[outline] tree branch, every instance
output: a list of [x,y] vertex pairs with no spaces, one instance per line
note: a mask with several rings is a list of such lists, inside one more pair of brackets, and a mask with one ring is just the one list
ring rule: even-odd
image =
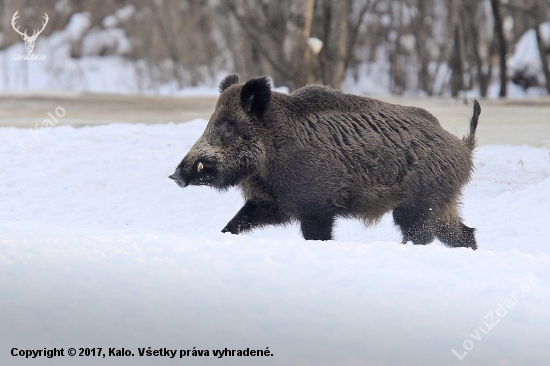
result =
[[[261,27],[257,24],[246,17],[241,16],[238,12],[234,4],[229,0],[226,0],[222,2],[235,18],[243,30],[252,41],[266,59],[275,70],[287,79],[292,80],[294,76],[292,72],[288,72],[293,69],[290,64],[288,64],[282,55],[272,55],[272,51],[269,49],[277,49],[274,47],[269,47],[265,44],[275,41],[272,33],[265,30],[265,27]],[[266,39],[265,35],[268,35],[271,40]]]
[[[353,51],[354,51],[357,38],[359,31],[364,19],[364,16],[374,8],[381,0],[367,0],[367,3],[364,5],[359,13],[358,21],[352,28],[350,34],[349,42],[345,60],[345,69],[347,69],[350,63],[353,56]],[[353,11],[352,7],[350,7],[350,11]]]

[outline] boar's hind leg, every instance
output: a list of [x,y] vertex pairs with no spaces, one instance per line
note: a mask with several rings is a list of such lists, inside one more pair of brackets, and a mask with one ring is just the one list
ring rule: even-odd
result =
[[459,220],[449,223],[436,223],[435,232],[436,230],[436,235],[440,241],[450,247],[469,247],[476,251],[477,246],[474,234],[475,229],[466,226]]
[[334,216],[329,216],[327,217],[306,217],[300,220],[301,224],[301,229],[304,239],[309,240],[332,240],[332,232],[334,221]]
[[234,234],[238,234],[252,229],[256,227],[273,224],[281,224],[287,222],[288,220],[284,214],[273,204],[266,202],[255,202],[247,201],[243,207],[239,211],[222,230],[223,233],[228,232]]
[[430,244],[434,239],[434,235],[432,226],[430,222],[431,214],[429,208],[425,209],[421,206],[401,206],[394,209],[393,214],[394,223],[400,227],[403,237],[403,244],[405,244],[409,241],[411,241],[415,244],[420,245]]
[[457,206],[457,199],[453,199],[447,203],[434,209],[434,231],[437,237],[441,242],[450,247],[468,247],[476,250],[477,246],[474,235],[475,229],[468,227],[462,223]]

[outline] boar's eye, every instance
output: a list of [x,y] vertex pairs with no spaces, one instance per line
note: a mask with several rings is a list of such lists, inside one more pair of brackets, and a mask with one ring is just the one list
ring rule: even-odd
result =
[[234,124],[230,123],[231,122],[226,122],[220,126],[222,131],[223,135],[227,137],[232,136],[235,132],[236,128],[235,128]]

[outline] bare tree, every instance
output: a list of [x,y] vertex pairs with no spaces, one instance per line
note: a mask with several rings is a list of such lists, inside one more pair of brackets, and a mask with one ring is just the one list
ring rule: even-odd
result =
[[346,66],[346,61],[349,52],[348,45],[348,2],[337,0],[318,0],[317,5],[315,35],[324,43],[319,56],[320,71],[319,76],[321,83],[337,88],[341,88],[344,79]]
[[545,77],[545,84],[548,94],[550,94],[550,69],[549,64],[548,57],[550,53],[550,47],[546,45],[543,39],[540,28],[542,23],[546,20],[544,11],[541,2],[535,1],[533,12],[535,20],[535,24],[534,28],[536,33],[537,44],[539,52],[542,68],[543,73]]
[[453,46],[449,61],[449,66],[451,70],[450,88],[452,97],[459,97],[459,93],[465,89],[464,77],[465,71],[465,55],[463,23],[461,17],[462,13],[461,3],[457,0],[452,0],[450,4],[451,10],[449,14],[453,40],[452,44]]
[[[506,95],[506,59],[508,51],[526,30],[534,27],[547,89],[550,95],[549,45],[545,42],[539,26],[548,19],[550,0],[278,0],[102,0],[99,7],[96,0],[44,0],[36,3],[26,0],[5,0],[0,8],[2,49],[22,40],[9,23],[15,11],[19,9],[17,24],[20,28],[41,29],[45,12],[50,19],[39,39],[65,27],[73,13],[88,12],[91,25],[89,32],[101,31],[105,19],[127,5],[135,7],[135,17],[115,26],[124,29],[133,50],[124,56],[135,61],[145,88],[170,82],[182,87],[211,82],[227,69],[237,71],[245,78],[269,74],[277,85],[285,85],[294,90],[308,83],[322,83],[340,89],[347,74],[359,78],[360,73],[387,72],[392,93],[450,94],[457,96],[464,90],[478,88],[482,96],[486,95],[499,60],[501,95]],[[313,53],[307,43],[311,36],[323,41],[319,53]],[[513,34],[505,33],[503,19],[514,18]],[[6,71],[3,76],[5,86],[14,77]],[[22,63],[16,78],[24,79],[24,67]],[[537,75],[530,78],[536,84]]]
[[[358,12],[356,8],[358,1],[353,0],[349,0],[347,5],[349,13],[348,20],[348,31],[347,29],[348,37],[348,45],[345,60],[345,70],[351,65],[354,54],[356,48],[360,30],[362,25],[364,24],[366,15],[371,14],[376,6],[381,0],[365,0]],[[355,20],[353,19],[356,12],[358,14]]]
[[249,39],[256,50],[267,60],[273,71],[275,79],[279,84],[286,85],[292,90],[304,85],[312,80],[311,72],[310,51],[307,43],[310,33],[314,0],[263,2],[255,2],[244,0],[222,0],[222,5],[234,16],[242,30]]
[[507,94],[507,80],[508,82],[507,73],[506,61],[507,51],[507,46],[506,39],[504,33],[504,29],[500,7],[500,0],[491,0],[491,4],[494,18],[495,22],[495,32],[497,36],[498,42],[499,51],[500,71],[500,91],[499,96],[504,98]]

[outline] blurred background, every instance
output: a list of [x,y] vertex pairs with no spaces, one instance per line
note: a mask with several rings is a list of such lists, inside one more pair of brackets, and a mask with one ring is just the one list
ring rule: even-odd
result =
[[[9,92],[28,90],[68,90],[127,93],[147,93],[168,95],[195,94],[216,94],[217,83],[226,73],[238,72],[242,80],[261,75],[270,75],[275,86],[294,90],[308,83],[320,83],[358,94],[463,97],[539,97],[550,93],[550,0],[286,0],[276,1],[222,0],[35,0],[3,0],[0,4],[0,91]],[[48,15],[48,23],[36,40],[33,55],[46,55],[47,60],[20,60],[15,56],[26,54],[25,44],[11,23],[30,34],[43,27],[44,14]],[[20,16],[13,22],[16,10]]]

